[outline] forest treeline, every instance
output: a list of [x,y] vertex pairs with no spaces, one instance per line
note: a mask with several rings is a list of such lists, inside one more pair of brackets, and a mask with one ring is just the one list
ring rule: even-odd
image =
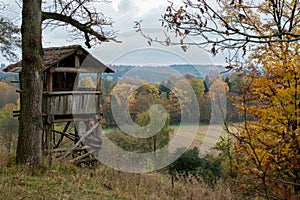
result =
[[[137,114],[146,111],[154,104],[159,104],[163,106],[170,115],[170,124],[179,124],[181,120],[181,111],[179,99],[183,100],[190,101],[189,97],[184,97],[184,88],[174,87],[174,81],[179,80],[183,82],[187,81],[195,93],[197,99],[191,100],[196,102],[199,106],[200,113],[199,120],[200,123],[209,123],[211,119],[211,105],[213,94],[209,92],[212,85],[226,90],[226,96],[236,96],[240,94],[239,84],[241,80],[241,75],[237,73],[223,77],[219,80],[214,76],[198,77],[189,73],[184,75],[183,80],[179,79],[175,76],[171,75],[165,80],[161,82],[149,83],[147,80],[141,82],[143,86],[137,89],[130,97],[128,107],[133,121],[135,121]],[[133,84],[134,80],[130,80],[124,81],[116,87],[118,79],[121,72],[116,71],[116,74],[105,75],[102,81],[102,96],[100,104],[103,115],[103,121],[102,123],[104,127],[112,127],[116,126],[111,109],[111,95],[113,90],[121,90],[117,92],[122,92],[122,87],[126,88]],[[0,108],[3,109],[6,104],[17,104],[20,95],[16,92],[19,88],[18,79],[18,74],[12,73],[0,73]],[[239,121],[239,117],[234,108],[232,98],[226,98],[227,102],[227,114],[226,119],[234,122]],[[94,88],[95,84],[95,76],[92,74],[80,77],[80,86]],[[178,89],[177,94],[183,94],[179,97],[177,97],[172,89]],[[110,78],[115,76],[118,78]],[[180,85],[179,81],[176,82]],[[189,66],[185,66],[186,69]]]
[[19,89],[19,84],[13,82],[18,80],[18,74],[14,73],[6,73],[0,72],[0,108],[9,103],[16,103],[19,96],[16,90]]
[[[152,105],[158,104],[162,105],[170,116],[170,124],[175,125],[181,123],[182,112],[191,112],[187,109],[184,108],[186,104],[198,103],[200,114],[199,119],[199,123],[211,123],[211,107],[212,99],[221,98],[217,95],[224,95],[221,91],[219,94],[210,92],[212,86],[226,92],[226,108],[223,109],[227,111],[226,120],[233,122],[240,121],[238,113],[235,111],[233,98],[227,98],[230,96],[237,96],[240,92],[239,86],[242,76],[241,74],[233,74],[229,76],[219,77],[214,76],[196,77],[190,74],[186,74],[182,80],[182,78],[171,75],[165,80],[161,82],[151,83],[145,81],[141,81],[142,86],[129,95],[128,106],[130,114],[133,121],[135,121],[137,114],[149,110]],[[124,101],[126,101],[128,96],[127,91],[134,87],[135,80],[123,80],[119,83],[117,80],[111,79],[106,79],[102,81],[102,92],[101,107],[103,114],[103,120],[102,124],[106,127],[115,127],[116,125],[111,108],[111,99],[112,93],[116,93],[125,98]],[[197,99],[190,98],[185,92],[189,89],[183,87],[186,82],[192,89]],[[190,113],[185,113],[185,116],[191,116],[192,112]],[[112,103],[118,103],[118,100]],[[181,100],[182,105],[179,104]]]
[[18,80],[18,74],[12,73],[6,73],[0,72],[0,144],[3,144],[10,151],[16,143],[18,131],[18,120],[17,118],[13,116],[13,111],[17,111],[19,108],[19,94],[15,91],[19,89],[19,85],[20,84],[16,83]]

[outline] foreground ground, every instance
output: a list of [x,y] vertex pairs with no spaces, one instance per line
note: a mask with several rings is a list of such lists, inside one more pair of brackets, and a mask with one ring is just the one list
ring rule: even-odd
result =
[[169,175],[159,173],[141,174],[132,174],[117,171],[101,165],[93,168],[79,168],[67,163],[57,163],[50,167],[44,167],[33,172],[25,167],[22,168],[15,165],[10,165],[8,158],[3,156],[3,150],[0,156],[0,199],[131,199],[207,199],[224,200],[233,199],[231,192],[226,183],[222,182],[218,183],[214,189],[204,183],[200,183],[193,181],[189,183],[180,182],[176,182],[173,190]]

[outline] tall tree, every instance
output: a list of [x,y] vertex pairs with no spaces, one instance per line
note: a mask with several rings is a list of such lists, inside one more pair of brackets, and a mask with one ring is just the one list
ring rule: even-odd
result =
[[42,162],[42,134],[43,130],[42,119],[42,73],[41,69],[42,59],[42,12],[41,8],[42,0],[23,0],[22,21],[22,25],[21,29],[22,37],[22,71],[20,79],[21,87],[22,91],[21,96],[21,106],[20,121],[18,142],[17,149],[17,162],[25,164],[26,163],[32,167],[39,166]]
[[17,150],[17,162],[23,164],[27,164],[32,167],[40,166],[42,162],[42,111],[42,73],[41,68],[43,51],[42,50],[42,24],[44,21],[47,26],[54,26],[69,25],[73,27],[72,32],[77,38],[79,33],[85,41],[85,44],[89,47],[99,42],[108,41],[114,38],[109,38],[113,32],[105,32],[102,26],[111,25],[111,22],[101,13],[96,12],[90,5],[91,2],[95,3],[98,1],[86,0],[67,0],[63,1],[57,0],[53,0],[54,3],[45,5],[43,12],[42,3],[45,3],[40,0],[24,0],[22,11],[22,25],[21,29],[22,35],[22,71],[20,80],[22,92],[21,95],[21,103],[20,126]]
[[300,90],[299,81],[300,77],[299,64],[300,59],[299,54],[299,44],[295,43],[284,43],[274,44],[270,47],[263,47],[265,52],[261,55],[256,55],[257,59],[253,58],[258,64],[264,67],[258,71],[255,67],[249,68],[248,76],[245,77],[244,91],[242,95],[237,97],[241,102],[238,106],[239,110],[244,118],[243,124],[239,126],[239,133],[234,135],[237,140],[237,147],[240,173],[255,175],[260,184],[254,183],[265,193],[265,197],[269,199],[276,195],[279,199],[289,199],[293,198],[298,199],[300,196],[300,159],[300,137],[299,133],[300,127]]

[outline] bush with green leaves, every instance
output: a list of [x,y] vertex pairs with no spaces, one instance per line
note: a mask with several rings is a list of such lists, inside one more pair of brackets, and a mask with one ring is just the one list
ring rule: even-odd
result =
[[208,183],[212,184],[216,182],[220,178],[223,176],[222,171],[222,163],[221,159],[217,157],[213,157],[212,155],[208,155],[202,158],[199,155],[199,149],[195,147],[193,149],[189,149],[181,148],[177,149],[173,156],[175,156],[184,152],[177,160],[167,167],[167,171],[172,177],[172,184],[176,176],[182,178],[186,180],[191,177],[203,180]]

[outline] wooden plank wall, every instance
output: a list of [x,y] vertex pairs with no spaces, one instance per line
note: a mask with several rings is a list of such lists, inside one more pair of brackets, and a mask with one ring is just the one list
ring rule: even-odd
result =
[[99,114],[100,112],[100,104],[99,106],[100,93],[96,93],[94,92],[90,94],[89,95],[86,91],[85,93],[55,94],[44,94],[43,98],[43,113],[46,114],[62,115],[77,114]]

